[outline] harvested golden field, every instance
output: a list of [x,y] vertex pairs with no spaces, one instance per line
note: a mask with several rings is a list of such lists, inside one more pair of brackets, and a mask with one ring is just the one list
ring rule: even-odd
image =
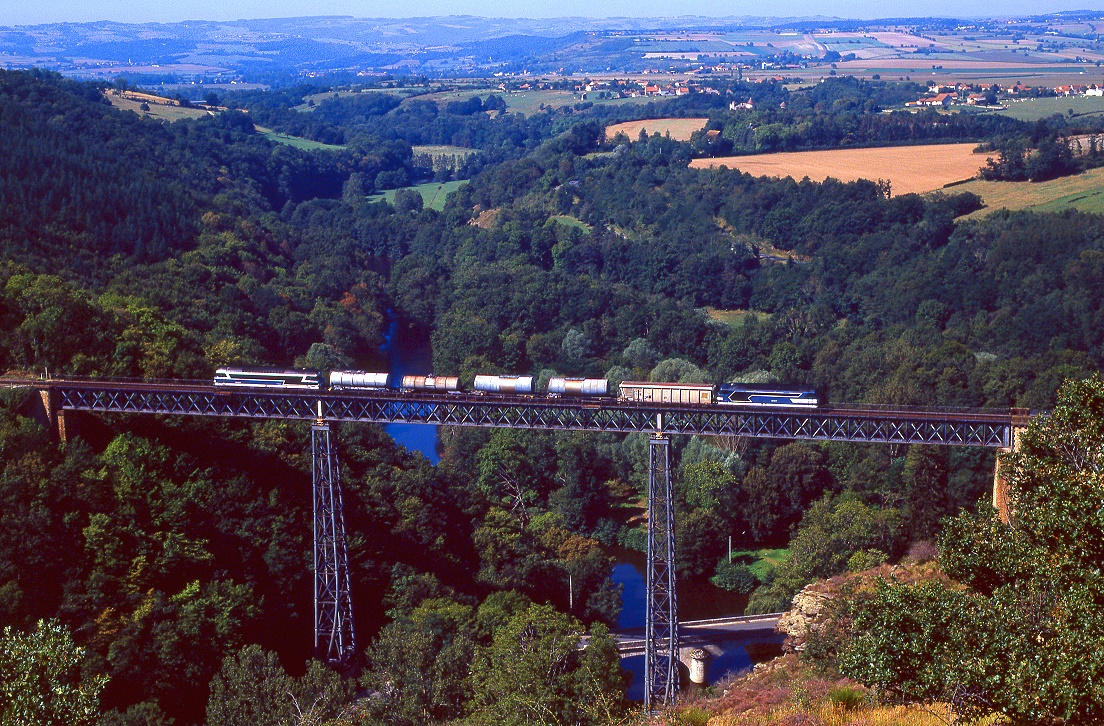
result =
[[623,131],[631,140],[636,140],[643,128],[649,135],[657,133],[664,135],[670,134],[671,139],[678,141],[688,141],[693,133],[703,128],[707,122],[707,118],[669,118],[665,119],[652,119],[624,122],[608,126],[605,131],[605,138],[610,139]]
[[807,176],[814,181],[822,181],[829,177],[845,181],[863,179],[891,181],[892,194],[921,193],[938,189],[950,183],[973,178],[986,161],[987,154],[974,154],[975,143],[791,152],[729,157],[694,159],[689,166],[693,168],[728,167],[759,176],[803,178]]
[[953,188],[953,192],[974,192],[984,200],[986,207],[970,214],[967,218],[981,218],[999,209],[1020,210],[1026,209],[1042,212],[1058,212],[1071,208],[1090,213],[1104,214],[1104,168],[1097,168],[1075,175],[1038,183],[1030,182],[1004,182],[975,180]]

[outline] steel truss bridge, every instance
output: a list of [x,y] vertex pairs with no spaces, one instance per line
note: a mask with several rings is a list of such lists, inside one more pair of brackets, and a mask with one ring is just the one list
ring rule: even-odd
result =
[[1015,429],[1026,425],[1028,411],[916,410],[901,408],[848,406],[814,409],[671,405],[563,398],[377,391],[274,390],[217,388],[206,382],[151,382],[63,379],[37,380],[0,378],[0,387],[38,389],[49,422],[65,437],[67,411],[113,414],[189,415],[233,418],[298,420],[312,422],[315,598],[315,648],[328,662],[346,661],[356,650],[338,458],[331,443],[331,422],[399,423],[651,434],[649,447],[647,589],[645,641],[645,704],[650,709],[675,703],[678,696],[680,651],[675,572],[674,515],[669,436],[687,434],[804,440],[1012,448]]

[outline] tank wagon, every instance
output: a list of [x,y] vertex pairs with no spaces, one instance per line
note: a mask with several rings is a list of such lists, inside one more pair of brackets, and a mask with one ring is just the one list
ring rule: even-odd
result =
[[329,385],[331,390],[355,389],[366,390],[388,389],[390,377],[388,373],[377,373],[362,371],[331,371],[329,378]]
[[411,391],[438,392],[456,392],[460,390],[458,377],[452,376],[417,375],[407,375],[402,378],[401,388],[404,392]]
[[578,396],[585,397],[609,395],[609,383],[607,379],[568,378],[564,377],[551,377],[548,383],[548,393],[550,397],[569,396]]
[[534,390],[534,378],[530,376],[508,375],[476,375],[474,381],[474,391],[484,393],[519,394],[532,394]]

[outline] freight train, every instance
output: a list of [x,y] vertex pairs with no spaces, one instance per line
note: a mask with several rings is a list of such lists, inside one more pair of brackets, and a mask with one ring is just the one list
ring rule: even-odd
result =
[[[725,383],[720,385],[632,381],[623,381],[612,395],[608,380],[556,376],[549,380],[543,395],[548,398],[580,398],[594,400],[608,399],[625,402],[676,405],[720,405],[724,406],[814,408],[821,405],[821,397],[812,389]],[[391,390],[390,374],[353,370],[331,371],[328,377],[313,369],[218,368],[212,384],[220,388],[253,388],[293,390],[374,391]],[[478,395],[508,395],[534,398],[541,395],[536,389],[534,377],[521,375],[476,375],[470,394]],[[465,392],[456,376],[406,375],[399,382],[398,391],[455,394]]]

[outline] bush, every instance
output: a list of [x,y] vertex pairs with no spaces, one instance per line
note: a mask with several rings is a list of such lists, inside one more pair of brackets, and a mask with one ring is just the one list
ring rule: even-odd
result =
[[709,723],[711,716],[709,712],[699,707],[691,707],[670,715],[668,722],[673,726],[705,726]]
[[847,571],[852,572],[858,572],[871,569],[878,567],[886,562],[887,556],[884,552],[874,549],[868,549],[866,550],[860,550],[851,555],[847,563]]
[[745,611],[748,615],[788,611],[792,603],[793,595],[784,585],[777,583],[761,586],[752,593]]
[[926,540],[921,540],[912,543],[908,549],[904,559],[909,562],[922,563],[928,562],[939,558],[939,549],[933,542]]
[[741,594],[747,594],[751,592],[757,583],[754,575],[747,565],[732,562],[723,558],[716,566],[715,574],[710,579],[713,584],[723,589]]
[[865,703],[867,699],[866,694],[861,690],[852,686],[838,686],[829,691],[828,698],[831,702],[847,710],[852,710],[857,708]]

